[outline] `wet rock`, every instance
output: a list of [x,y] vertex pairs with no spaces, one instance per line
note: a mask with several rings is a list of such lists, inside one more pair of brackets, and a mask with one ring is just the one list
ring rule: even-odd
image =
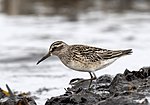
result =
[[97,102],[99,103],[95,105],[148,105],[148,101],[145,97],[144,95],[140,94],[131,94],[129,95],[119,96],[115,97],[111,97],[103,101]]
[[6,86],[8,90],[8,92],[2,89],[0,89],[0,105],[36,105],[36,104],[33,98],[29,96],[27,96],[29,95],[25,93],[19,94],[14,94],[11,90],[7,84]]
[[88,87],[90,81],[85,81],[84,79],[80,78],[74,79],[70,81],[71,87],[66,89],[66,93],[62,95],[48,99],[45,104],[46,105],[148,105],[149,103],[146,97],[150,97],[150,67],[146,67],[142,68],[138,71],[130,71],[126,69],[124,73],[122,74],[118,74],[113,78],[109,75],[105,75],[101,76],[92,82],[91,88],[89,90]]
[[84,104],[82,105],[86,104],[84,105],[90,105],[98,103],[96,102],[99,101],[100,97],[101,96],[97,94],[97,95],[92,92],[89,91],[85,89],[81,89],[80,91],[74,94],[62,96],[56,97],[58,98],[53,97],[46,102],[46,105],[61,105],[59,104],[64,105],[80,105]]

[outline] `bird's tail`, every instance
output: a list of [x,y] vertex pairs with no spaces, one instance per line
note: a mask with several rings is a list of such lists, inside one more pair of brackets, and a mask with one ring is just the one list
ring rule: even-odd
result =
[[129,50],[122,50],[122,55],[130,55],[132,53],[132,49],[127,49]]

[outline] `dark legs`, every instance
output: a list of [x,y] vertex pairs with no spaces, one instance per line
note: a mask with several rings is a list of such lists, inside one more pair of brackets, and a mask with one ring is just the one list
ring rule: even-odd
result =
[[[89,73],[91,77],[92,78],[87,80],[90,80],[90,83],[88,88],[90,88],[90,87],[92,83],[92,81],[96,79],[96,76],[94,72],[90,72]],[[93,75],[91,74],[93,73]]]
[[[79,81],[75,83],[79,84],[83,82],[88,81],[89,83],[88,89],[90,89],[90,87],[92,83],[92,81],[96,79],[96,76],[94,72],[89,72],[91,78],[89,79],[77,80]],[[72,83],[74,81],[73,79]],[[70,84],[72,84],[71,82]],[[76,79],[75,78],[75,80],[76,80]]]

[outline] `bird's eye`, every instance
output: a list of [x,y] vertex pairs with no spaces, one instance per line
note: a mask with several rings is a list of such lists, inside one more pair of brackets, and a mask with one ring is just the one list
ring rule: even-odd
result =
[[52,51],[56,51],[54,50],[58,47],[53,47],[51,51],[54,52]]

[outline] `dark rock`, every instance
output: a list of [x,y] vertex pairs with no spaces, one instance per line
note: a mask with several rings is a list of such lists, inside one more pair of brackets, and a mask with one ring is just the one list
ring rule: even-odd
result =
[[140,94],[133,94],[125,96],[111,97],[103,101],[97,102],[99,103],[95,105],[148,105],[148,101],[145,97],[144,95]]
[[89,105],[96,104],[96,102],[100,100],[100,95],[97,94],[97,95],[92,92],[88,91],[90,90],[85,89],[81,89],[80,92],[74,92],[72,95],[66,96],[63,95],[58,97],[53,97],[49,100],[47,101],[45,105],[61,105],[59,104],[64,105],[79,105],[83,104],[84,105],[84,104]]
[[32,97],[28,96],[29,95],[25,93],[21,94],[14,94],[11,90],[7,84],[6,86],[8,90],[8,92],[2,89],[0,89],[0,97],[1,95],[0,100],[0,105],[36,105],[36,103]]
[[146,67],[142,68],[138,71],[130,71],[126,69],[124,73],[125,74],[118,74],[112,79],[113,78],[109,75],[100,76],[100,77],[93,81],[90,89],[87,89],[90,81],[85,81],[84,79],[80,78],[74,79],[70,81],[70,83],[72,87],[66,89],[66,93],[63,95],[61,95],[56,97],[52,97],[50,100],[49,98],[45,104],[46,105],[148,105],[148,101],[145,96],[149,96],[150,98],[150,67]]
[[130,71],[126,69],[124,73],[124,75],[125,75],[127,80],[130,81],[137,79],[143,79],[148,77],[149,75],[150,77],[150,67],[144,67],[142,68],[138,71],[134,71],[130,72]]

